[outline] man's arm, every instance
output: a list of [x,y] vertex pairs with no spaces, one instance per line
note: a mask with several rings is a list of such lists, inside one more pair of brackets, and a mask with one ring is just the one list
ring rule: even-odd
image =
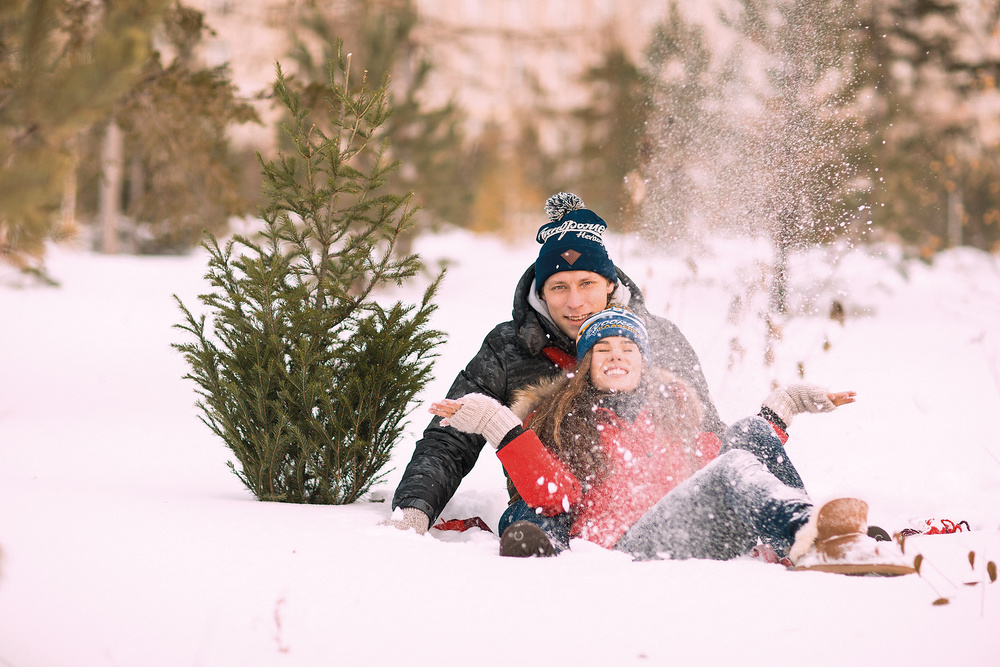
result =
[[704,376],[700,360],[690,343],[673,322],[661,317],[651,315],[647,316],[647,328],[649,332],[654,365],[665,368],[675,373],[691,386],[698,394],[704,408],[704,430],[713,432],[721,438],[726,430],[726,425],[721,419],[711,397],[707,381]]
[[[412,507],[423,511],[433,523],[457,489],[462,479],[472,470],[485,443],[481,435],[463,433],[451,427],[441,425],[441,417],[434,417],[424,431],[423,436],[416,444],[414,452],[393,497],[392,507]],[[506,403],[507,391],[504,325],[501,324],[488,334],[479,352],[456,378],[446,396],[453,399],[472,393],[481,393]]]

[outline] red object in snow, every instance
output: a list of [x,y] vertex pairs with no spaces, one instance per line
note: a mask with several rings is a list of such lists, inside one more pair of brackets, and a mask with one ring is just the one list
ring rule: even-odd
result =
[[956,522],[946,519],[927,519],[922,529],[915,529],[907,528],[902,530],[899,534],[905,537],[916,535],[923,535],[950,534],[961,532],[970,531],[970,526],[965,520]]
[[445,521],[443,520],[439,523],[434,525],[433,528],[441,530],[464,532],[471,528],[475,527],[487,532],[492,533],[493,532],[481,518],[477,516],[466,519],[454,519]]
[[771,545],[761,544],[752,548],[748,555],[752,558],[761,560],[766,563],[775,564],[779,564],[789,568],[793,567],[791,561],[785,557],[779,557]]

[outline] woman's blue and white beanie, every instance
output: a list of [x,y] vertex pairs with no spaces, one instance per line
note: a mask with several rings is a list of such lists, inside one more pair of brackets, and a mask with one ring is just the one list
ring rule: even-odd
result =
[[613,283],[618,283],[617,273],[603,242],[603,236],[608,224],[592,211],[585,208],[582,200],[575,194],[561,192],[547,199],[545,209],[550,222],[542,226],[537,233],[536,239],[542,246],[535,264],[535,289],[540,294],[547,279],[557,272],[578,270],[594,272],[607,278]]
[[636,343],[640,349],[644,359],[648,362],[650,353],[647,330],[641,318],[631,311],[620,307],[611,307],[593,315],[584,321],[579,330],[576,343],[577,357],[578,362],[582,360],[588,351],[601,339],[614,336],[627,337]]

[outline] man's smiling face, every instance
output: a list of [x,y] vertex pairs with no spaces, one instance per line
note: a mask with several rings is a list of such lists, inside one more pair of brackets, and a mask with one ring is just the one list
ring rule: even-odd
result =
[[544,284],[541,295],[555,324],[574,341],[577,337],[581,324],[589,317],[607,308],[609,296],[616,285],[599,274],[588,271],[561,271],[550,276]]

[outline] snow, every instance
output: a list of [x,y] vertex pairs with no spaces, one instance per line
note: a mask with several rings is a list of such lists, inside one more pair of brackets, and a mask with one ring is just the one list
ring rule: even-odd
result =
[[[183,340],[173,293],[196,308],[206,266],[204,252],[178,258],[105,257],[66,247],[52,248],[48,262],[60,288],[22,286],[12,272],[0,272],[0,508],[0,666],[119,665],[664,665],[669,664],[1000,665],[1000,584],[963,585],[985,579],[985,562],[1000,560],[1000,441],[997,436],[1000,371],[1000,258],[962,247],[938,255],[932,264],[906,259],[894,247],[815,249],[792,258],[793,307],[802,314],[785,323],[770,366],[764,364],[763,283],[767,248],[743,239],[716,239],[693,251],[677,246],[655,254],[634,238],[608,242],[617,262],[642,286],[651,310],[674,320],[697,348],[722,417],[730,422],[754,412],[774,382],[807,381],[858,393],[858,402],[829,414],[797,416],[787,449],[815,499],[854,494],[871,504],[870,521],[894,531],[931,517],[968,521],[971,533],[910,538],[906,553],[925,555],[921,576],[874,578],[798,572],[752,560],[639,562],[579,540],[558,559],[500,559],[497,536],[479,530],[421,535],[380,526],[432,399],[440,398],[491,328],[509,315],[513,285],[537,252],[535,244],[509,245],[456,231],[421,240],[417,248],[431,266],[449,262],[434,323],[450,335],[405,438],[396,448],[387,481],[362,502],[338,508],[255,502],[225,464],[229,452],[198,419],[193,382],[181,379],[187,368],[170,343]],[[486,451],[441,518],[481,517],[494,529],[506,501],[501,469],[492,451]],[[834,298],[843,306],[844,325],[827,317]],[[391,296],[416,300],[423,285],[413,285]]]

